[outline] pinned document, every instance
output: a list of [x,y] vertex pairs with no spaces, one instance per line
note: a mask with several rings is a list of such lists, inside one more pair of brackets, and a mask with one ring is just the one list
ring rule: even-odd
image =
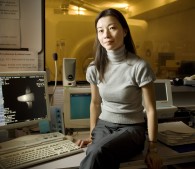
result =
[[1,52],[0,50],[0,68],[1,72],[5,71],[37,71],[38,69],[38,54],[36,52],[28,51],[6,51],[2,50]]

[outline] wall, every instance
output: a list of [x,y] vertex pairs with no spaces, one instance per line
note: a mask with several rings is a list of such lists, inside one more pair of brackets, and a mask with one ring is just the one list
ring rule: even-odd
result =
[[[150,60],[153,67],[153,69],[157,71],[158,67],[158,59],[158,54],[161,52],[174,54],[174,60],[179,62],[185,60],[195,61],[195,38],[194,40],[195,34],[195,22],[193,21],[195,17],[195,8],[192,8],[192,9],[180,12],[167,16],[165,15],[164,17],[158,18],[148,21],[148,25],[146,45],[145,49],[150,49],[151,51],[151,55],[150,55],[148,60]],[[168,74],[167,75],[167,71],[166,71],[159,72],[159,76],[162,78],[167,78]],[[174,67],[176,63],[172,62],[172,67]]]

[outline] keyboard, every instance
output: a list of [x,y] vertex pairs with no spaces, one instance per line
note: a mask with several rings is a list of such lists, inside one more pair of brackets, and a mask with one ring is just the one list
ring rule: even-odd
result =
[[72,155],[83,152],[83,149],[76,145],[73,141],[66,138],[63,134],[57,132],[55,133],[43,134],[24,136],[21,137],[4,143],[0,143],[0,168],[3,169],[19,169],[39,164],[45,162]]

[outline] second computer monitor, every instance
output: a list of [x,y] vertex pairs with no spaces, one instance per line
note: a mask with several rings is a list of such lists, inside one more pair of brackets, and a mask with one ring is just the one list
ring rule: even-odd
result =
[[64,114],[65,128],[71,128],[75,129],[80,128],[90,128],[90,110],[91,92],[90,87],[65,87],[64,90]]
[[173,105],[172,93],[172,89],[171,84],[169,79],[157,79],[154,83],[155,90],[156,102],[156,107],[158,119],[171,118],[175,117],[174,116],[174,114],[177,109],[177,107]]
[[154,85],[155,89],[156,103],[157,108],[162,107],[168,107],[173,105],[172,95],[171,84],[169,79],[157,79],[156,81],[155,79]]

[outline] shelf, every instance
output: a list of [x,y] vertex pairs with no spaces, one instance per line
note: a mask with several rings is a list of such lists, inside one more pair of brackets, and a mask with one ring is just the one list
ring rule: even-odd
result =
[[195,87],[193,86],[173,86],[172,84],[172,92],[195,92]]

